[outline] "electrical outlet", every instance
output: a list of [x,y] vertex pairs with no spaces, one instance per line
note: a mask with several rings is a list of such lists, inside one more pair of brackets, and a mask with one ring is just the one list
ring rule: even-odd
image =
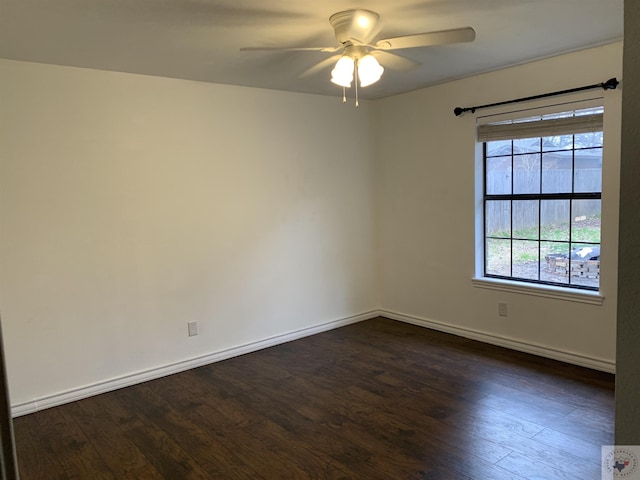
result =
[[198,335],[198,322],[196,321],[192,321],[188,322],[188,335],[190,336],[194,336]]
[[498,315],[503,317],[507,317],[508,316],[507,311],[507,303],[498,303]]

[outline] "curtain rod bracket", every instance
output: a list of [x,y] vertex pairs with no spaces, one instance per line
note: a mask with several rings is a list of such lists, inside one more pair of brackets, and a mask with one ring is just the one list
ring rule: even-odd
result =
[[615,77],[601,83],[565,90],[548,93],[527,97],[489,104],[471,107],[455,107],[454,112],[455,116],[460,116],[466,112],[471,112],[475,114],[476,110],[515,103],[527,101],[576,92],[598,88],[606,90],[616,89],[620,83]]

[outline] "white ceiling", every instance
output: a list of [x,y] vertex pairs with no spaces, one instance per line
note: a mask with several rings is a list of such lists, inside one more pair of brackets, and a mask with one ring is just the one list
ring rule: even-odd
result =
[[241,46],[337,46],[328,18],[332,13],[351,8],[364,8],[379,12],[384,26],[378,38],[469,26],[476,30],[477,36],[473,43],[396,51],[422,64],[411,72],[386,71],[378,83],[360,91],[364,98],[379,98],[421,88],[448,80],[548,56],[620,40],[623,36],[623,0],[367,0],[328,0],[315,2],[295,0],[0,0],[0,58],[73,66],[326,95],[341,95],[341,89],[329,82],[331,66],[310,77],[299,78],[302,72],[332,54],[319,52],[239,52]]

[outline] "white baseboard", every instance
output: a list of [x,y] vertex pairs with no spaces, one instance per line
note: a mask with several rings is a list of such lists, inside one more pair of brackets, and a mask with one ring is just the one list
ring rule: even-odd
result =
[[387,318],[428,328],[503,347],[552,359],[609,373],[615,373],[615,362],[596,358],[570,352],[562,351],[557,349],[510,338],[452,325],[419,317],[386,310],[380,310],[379,315]]
[[99,382],[58,393],[38,398],[12,406],[12,416],[16,417],[52,407],[148,381],[227,359],[312,335],[376,317],[381,313],[377,309],[367,312],[323,323],[317,325],[270,337],[227,349],[142,371]]
[[386,310],[373,310],[363,313],[327,322],[223,350],[146,370],[50,395],[34,399],[30,401],[12,405],[12,415],[16,417],[126,387],[220,361],[340,327],[381,316],[391,319],[507,348],[557,360],[610,373],[615,373],[615,362],[599,359],[526,342],[443,323],[419,317]]

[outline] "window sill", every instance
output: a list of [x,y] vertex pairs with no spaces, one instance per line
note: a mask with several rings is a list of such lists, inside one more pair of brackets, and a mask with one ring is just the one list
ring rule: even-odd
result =
[[483,278],[473,277],[472,282],[475,287],[527,295],[537,296],[554,299],[588,304],[602,306],[605,297],[598,292],[589,291],[542,285],[527,284],[519,282],[497,279]]

